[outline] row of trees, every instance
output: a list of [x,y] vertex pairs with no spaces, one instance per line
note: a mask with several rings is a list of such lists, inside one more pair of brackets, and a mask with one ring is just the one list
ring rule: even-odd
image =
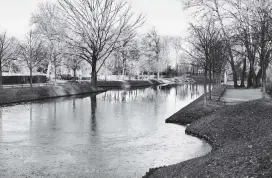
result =
[[96,86],[98,72],[105,68],[116,74],[128,75],[148,73],[148,75],[152,72],[157,74],[158,78],[162,70],[166,69],[169,64],[169,49],[175,38],[166,37],[160,36],[154,28],[144,35],[137,34],[137,30],[144,22],[144,16],[134,14],[131,9],[131,5],[126,0],[79,0],[75,1],[71,0],[59,0],[58,3],[48,3],[40,4],[37,12],[32,15],[31,20],[31,24],[33,28],[26,36],[25,40],[21,42],[13,38],[8,38],[6,33],[0,34],[0,87],[2,84],[2,71],[3,67],[9,65],[16,59],[21,59],[29,69],[31,78],[30,82],[32,87],[32,76],[33,70],[39,70],[45,72],[49,75],[53,68],[56,77],[57,70],[61,65],[73,70],[75,76],[77,70],[81,67],[89,63],[93,86]]
[[[226,60],[232,71],[234,84],[235,87],[245,87],[245,81],[247,81],[247,87],[256,87],[263,86],[263,98],[265,93],[266,71],[271,60],[272,24],[272,0],[261,0],[263,1],[250,0],[246,1],[242,0],[189,0],[191,1],[183,0],[185,5],[185,9],[189,9],[193,11],[197,21],[200,23],[191,24],[191,36],[197,39],[199,44],[191,43],[195,52],[200,51],[201,55],[205,62],[204,69],[211,71],[212,58],[215,58],[219,64],[219,68]],[[238,82],[238,74],[241,73],[241,82],[239,86]],[[202,60],[198,58],[197,62],[203,65]]]
[[[190,48],[182,48],[188,55],[192,62],[194,64],[200,67],[204,70],[204,75],[205,79],[204,84],[204,93],[207,94],[207,84],[209,80],[209,99],[211,99],[212,93],[212,85],[216,80],[216,84],[219,85],[221,84],[221,77],[226,67],[227,59],[228,58],[226,42],[223,38],[221,34],[219,29],[215,25],[213,19],[209,19],[206,23],[199,25],[191,24],[190,31],[191,36],[187,38],[187,43]],[[206,97],[204,97],[204,102],[206,106]]]

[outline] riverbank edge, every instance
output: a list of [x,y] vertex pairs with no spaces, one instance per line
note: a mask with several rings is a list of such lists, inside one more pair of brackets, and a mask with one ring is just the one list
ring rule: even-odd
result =
[[145,87],[162,84],[161,82],[156,80],[144,81],[129,81],[121,82],[111,81],[103,82],[102,86],[100,85],[96,88],[92,87],[90,83],[87,82],[83,83],[76,83],[63,85],[51,86],[44,86],[29,88],[5,88],[0,91],[0,106],[5,106],[27,102],[43,100],[57,98],[75,96],[75,95],[92,94],[104,92],[110,89],[130,88],[131,89],[141,87]]
[[[212,100],[207,102],[209,102],[207,107],[203,111],[203,106],[204,94],[202,95],[191,103],[180,110],[168,118],[166,119],[165,123],[175,124],[179,125],[186,126],[202,118],[203,117],[210,115],[215,112],[223,106],[220,104],[220,100],[223,95],[228,87],[229,86],[223,85],[221,85],[219,89],[214,89],[212,92]],[[214,151],[219,147],[217,143],[213,140],[209,137],[205,135],[199,134],[198,132],[194,132],[194,130],[190,130],[186,129],[189,127],[186,127],[185,133],[188,135],[204,140],[209,144],[211,145],[212,149],[212,150],[209,154]],[[161,166],[163,167],[150,168],[148,172],[142,177],[144,178],[148,178],[152,177],[153,173],[154,173],[162,168],[166,168],[169,166]],[[197,114],[194,118],[195,113],[191,113],[193,109],[197,109]],[[208,95],[210,93],[207,93],[207,97]],[[184,162],[180,162],[182,163],[186,162],[185,160]]]
[[235,105],[226,106],[214,113],[198,120],[194,122],[186,128],[186,133],[204,139],[212,145],[213,149],[209,154],[176,164],[152,169],[143,177],[153,178],[188,177],[271,177],[272,173],[272,141],[271,137],[272,133],[272,120],[270,116],[272,115],[272,99],[258,99]]
[[[204,102],[204,94],[202,95],[194,101],[177,112],[168,118],[167,118],[165,122],[168,123],[177,124],[186,126],[187,124],[191,124],[192,122],[210,114],[211,114],[223,106],[220,102],[220,100],[227,88],[227,86],[226,85],[222,85],[218,88],[214,88],[212,92],[212,100],[207,100],[207,106],[203,108]],[[207,93],[208,97],[209,93]]]

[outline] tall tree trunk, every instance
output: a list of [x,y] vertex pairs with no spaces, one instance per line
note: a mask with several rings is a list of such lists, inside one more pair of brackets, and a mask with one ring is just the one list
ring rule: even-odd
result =
[[3,89],[3,79],[2,72],[1,59],[0,60],[0,90]]
[[12,62],[9,62],[9,74],[11,74],[12,66]]
[[97,86],[97,74],[96,69],[97,65],[96,67],[97,61],[97,57],[94,55],[92,59],[92,76],[91,85],[96,88]]
[[209,99],[210,101],[212,99],[211,95],[212,97],[211,85],[212,87],[212,72],[210,68],[209,73]]
[[234,87],[237,88],[238,86],[237,78],[237,74],[235,68],[234,62],[232,63],[231,61],[230,65],[231,63],[231,68],[233,73],[233,77]]
[[30,87],[32,88],[33,77],[32,74],[33,70],[34,69],[30,68]]
[[159,62],[160,64],[159,58],[159,54],[157,54],[157,79],[159,79],[160,75],[160,68],[159,70],[160,67]]
[[237,76],[235,68],[235,66],[233,52],[232,53],[230,38],[225,29],[224,26],[222,17],[219,11],[219,7],[218,0],[214,0],[215,10],[217,14],[218,18],[218,19],[220,23],[221,28],[224,35],[227,40],[227,50],[230,58],[229,63],[230,63],[233,74],[233,79],[235,89],[236,88],[238,87]]
[[264,65],[263,63],[262,77],[262,98],[265,99],[266,89],[266,69],[264,69]]
[[261,70],[260,68],[256,76],[255,72],[254,71],[255,76],[254,74],[253,79],[254,83],[253,83],[255,88],[261,87],[262,86],[262,82],[261,84],[263,77],[262,79],[263,75],[263,69],[261,66]]
[[240,87],[245,87],[245,83],[244,85],[245,82],[245,79],[246,75],[245,77],[246,73],[246,58],[244,58],[243,62],[243,66],[242,75]]
[[92,131],[94,131],[95,133],[97,125],[96,124],[96,114],[97,104],[97,100],[96,95],[93,95],[89,98],[91,98],[91,125]]
[[[215,71],[213,69],[212,76],[212,82],[213,86],[216,85],[217,80],[215,75]],[[215,82],[215,83],[214,84],[214,82]]]
[[125,68],[123,68],[122,71],[123,81],[125,78]]
[[207,91],[207,69],[205,66],[204,73],[204,107],[208,106],[207,105],[207,97],[206,99]]
[[51,59],[50,59],[48,64],[47,73],[47,78],[50,78],[50,73],[52,64],[51,66]]
[[76,69],[73,69],[73,76],[76,77]]
[[126,59],[124,57],[123,62],[123,70],[122,68],[123,81],[125,78],[125,74],[126,76],[125,72],[126,66]]
[[247,82],[247,88],[249,88],[253,87],[255,82],[254,83],[255,79],[255,74],[254,67],[251,61],[250,63],[250,68],[248,77]]
[[55,82],[56,84],[57,76],[57,68],[55,64],[55,68],[54,66],[55,70],[54,71],[55,73]]

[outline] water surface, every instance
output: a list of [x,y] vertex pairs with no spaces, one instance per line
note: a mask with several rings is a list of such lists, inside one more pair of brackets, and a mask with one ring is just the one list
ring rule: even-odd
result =
[[110,91],[96,95],[88,95],[36,102],[0,108],[0,176],[11,177],[26,176],[35,177],[39,176],[46,177],[141,177],[152,167],[173,164],[205,154],[211,150],[208,144],[196,138],[186,135],[184,127],[172,124],[165,124],[165,119],[200,96],[203,92],[203,85],[179,85],[177,86],[166,86],[146,88],[127,91],[123,90]]

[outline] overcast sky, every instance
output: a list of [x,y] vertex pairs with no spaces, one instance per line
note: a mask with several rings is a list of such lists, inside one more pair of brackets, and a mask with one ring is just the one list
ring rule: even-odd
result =
[[[186,31],[187,25],[187,15],[183,12],[182,7],[180,0],[131,0],[132,2],[134,12],[142,13],[146,14],[146,23],[141,29],[141,31],[146,31],[154,26],[158,30],[160,34],[165,35],[179,35],[183,36]],[[48,0],[0,0],[0,30],[6,30],[9,36],[14,36],[22,40],[29,29],[29,21],[31,14],[35,12],[37,8],[37,4]]]

